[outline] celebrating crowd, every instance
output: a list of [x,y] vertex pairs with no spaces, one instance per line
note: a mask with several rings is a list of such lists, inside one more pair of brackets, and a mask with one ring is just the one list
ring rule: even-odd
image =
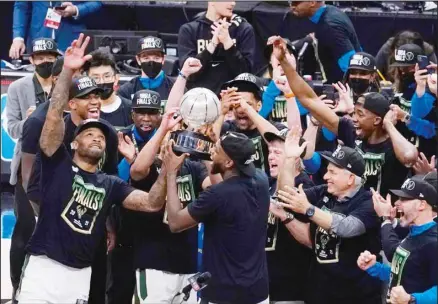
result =
[[[270,36],[263,51],[269,63],[263,76],[253,74],[256,39],[251,24],[233,12],[235,2],[209,2],[207,11],[180,28],[178,43],[180,71],[176,78],[164,73],[165,47],[162,38],[150,36],[139,39],[135,59],[142,73],[122,85],[114,57],[104,48],[85,54],[90,38],[81,33],[63,52],[58,50],[56,37],[37,37],[31,42],[30,60],[36,72],[12,83],[8,89],[7,112],[9,134],[18,140],[11,168],[11,184],[15,185],[15,209],[17,220],[11,244],[11,277],[14,303],[133,303],[183,303],[249,304],[264,303],[291,304],[382,304],[437,304],[438,260],[437,199],[437,73],[436,57],[418,33],[406,30],[389,39],[376,56],[363,51],[350,18],[337,8],[320,1],[290,1],[291,13],[315,23],[315,33],[310,35],[323,81],[311,81],[299,74],[296,46],[281,36]],[[175,150],[174,132],[188,129],[189,123],[181,118],[183,94],[195,88],[208,88],[206,112],[216,98],[220,99],[216,121],[202,128],[203,136],[212,142],[209,161]],[[211,278],[203,290],[185,295],[182,289],[196,272],[210,272]],[[24,42],[14,39],[10,56],[19,56]]]

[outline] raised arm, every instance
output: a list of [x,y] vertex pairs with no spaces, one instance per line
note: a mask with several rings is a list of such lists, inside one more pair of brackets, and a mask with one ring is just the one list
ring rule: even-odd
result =
[[156,181],[152,187],[149,193],[139,190],[135,190],[130,193],[123,202],[123,207],[132,210],[136,211],[149,212],[156,212],[162,209],[165,203],[166,199],[166,171],[163,167]]
[[40,138],[40,148],[45,155],[50,157],[56,152],[63,142],[65,127],[63,120],[63,111],[69,99],[69,90],[74,73],[82,67],[87,60],[91,59],[91,55],[84,55],[87,46],[90,40],[90,37],[86,37],[84,41],[84,34],[81,33],[78,39],[73,41],[70,47],[66,50],[64,58],[64,66],[52,94],[52,97]]
[[221,94],[221,109],[219,117],[216,120],[213,125],[213,132],[216,139],[220,138],[222,126],[226,116],[228,112],[232,109],[232,105],[237,104],[239,103],[240,97],[238,93],[237,92],[237,88],[233,87],[234,88],[227,88],[227,90],[225,90],[221,91],[220,96]]
[[285,145],[285,149],[283,166],[280,170],[280,174],[279,174],[277,190],[284,189],[286,185],[290,187],[295,187],[295,178],[299,173],[297,170],[296,165],[297,161],[304,150],[307,144],[308,143],[304,143],[299,147],[299,140],[301,135],[299,126],[294,126],[289,132],[286,139]]
[[279,61],[287,78],[289,85],[296,97],[305,108],[308,109],[312,116],[314,117],[331,131],[336,134],[338,133],[339,118],[328,106],[323,103],[319,102],[319,98],[309,85],[302,79],[285,56],[286,52],[286,47],[282,37],[277,37],[273,42],[273,53]]
[[177,78],[169,94],[167,102],[165,106],[165,113],[170,109],[175,107],[179,107],[180,103],[186,87],[187,79],[190,75],[198,72],[202,67],[201,60],[194,58],[187,58],[184,63],[180,73]]
[[413,166],[416,162],[418,157],[418,153],[417,148],[406,139],[396,128],[393,123],[397,121],[397,114],[392,108],[385,116],[383,123],[383,125],[391,140],[394,151],[396,157],[404,166],[409,167]]
[[177,112],[177,108],[173,108],[168,112],[164,114],[161,124],[157,131],[154,135],[142,149],[135,160],[131,167],[130,171],[130,175],[132,179],[137,181],[145,178],[149,174],[150,168],[153,163],[156,156],[159,150],[161,143],[168,132],[180,121],[181,121],[181,117],[173,118],[174,114]]
[[255,109],[248,105],[248,103],[243,99],[240,100],[240,105],[248,116],[253,122],[256,127],[261,134],[265,134],[265,132],[267,132],[278,133],[278,132],[277,128],[268,121],[265,119],[260,115],[258,113]]

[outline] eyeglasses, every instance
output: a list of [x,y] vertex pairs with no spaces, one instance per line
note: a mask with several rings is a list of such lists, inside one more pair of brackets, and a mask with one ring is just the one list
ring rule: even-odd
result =
[[99,76],[89,76],[97,83],[95,84],[107,83],[112,82],[114,79],[115,75],[113,74],[106,74],[101,77]]

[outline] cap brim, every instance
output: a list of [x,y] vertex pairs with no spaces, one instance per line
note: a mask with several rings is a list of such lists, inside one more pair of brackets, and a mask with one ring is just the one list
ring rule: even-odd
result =
[[263,135],[266,140],[266,141],[271,142],[277,140],[284,142],[285,142],[285,138],[279,135],[272,132],[265,132]]
[[390,192],[394,194],[396,196],[402,198],[410,199],[414,199],[417,197],[413,197],[413,196],[406,193],[402,190],[398,189],[390,189]]
[[254,176],[256,172],[256,168],[254,164],[255,163],[251,163],[247,165],[240,165],[236,163],[236,168],[242,173],[246,176],[250,177]]
[[361,66],[351,66],[353,67],[348,67],[348,71],[355,70],[361,70],[366,71],[373,72],[376,70],[372,68],[368,68]]
[[394,62],[396,63],[393,63],[389,66],[392,67],[406,67],[415,66],[416,63],[400,63]]
[[87,129],[92,128],[97,128],[101,130],[105,136],[105,138],[108,138],[108,133],[109,135],[110,130],[109,126],[104,123],[100,121],[91,121],[89,122],[84,124],[79,128],[76,131],[75,129],[74,138],[75,138],[81,133]]
[[250,88],[250,90],[248,91],[255,93],[260,94],[261,90],[261,88],[256,84],[250,81],[240,80],[232,80],[223,84],[221,90],[226,90],[227,88],[236,87],[238,90],[239,92],[239,89],[245,89]]
[[40,50],[41,51],[36,51],[31,53],[30,56],[32,56],[36,54],[46,53],[53,54],[58,55],[56,56],[61,56],[64,54],[62,53],[58,50],[54,51]]
[[349,171],[351,170],[347,168],[339,163],[337,160],[330,156],[323,153],[320,153],[321,156],[328,161],[332,163],[338,167],[345,169]]
[[161,103],[157,105],[159,106],[143,105],[131,106],[131,109],[143,109],[160,110],[161,108],[161,104]]
[[165,50],[161,49],[157,49],[159,48],[155,49],[144,49],[137,52],[137,56],[138,55],[145,52],[158,52],[164,54],[165,54]]
[[81,92],[77,95],[73,96],[73,98],[78,98],[83,97],[91,93],[95,92],[100,94],[104,92],[104,90],[98,87],[91,87]]

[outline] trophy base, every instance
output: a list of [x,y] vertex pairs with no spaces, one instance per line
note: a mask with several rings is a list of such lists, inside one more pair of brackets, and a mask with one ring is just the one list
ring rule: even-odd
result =
[[214,144],[209,137],[203,135],[192,131],[184,130],[179,130],[177,131],[171,132],[171,139],[173,139],[175,143],[173,147],[173,151],[177,154],[182,155],[180,154],[186,153],[190,154],[190,158],[198,160],[211,160],[210,151]]

